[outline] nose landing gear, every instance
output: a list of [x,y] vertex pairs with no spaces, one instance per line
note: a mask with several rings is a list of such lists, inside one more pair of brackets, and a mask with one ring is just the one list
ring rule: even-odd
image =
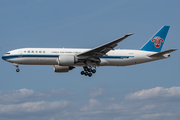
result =
[[96,74],[96,69],[92,69],[91,67],[87,68],[89,67],[84,67],[84,71],[81,71],[81,75],[89,76],[90,78],[95,72]]
[[16,71],[17,72],[19,72],[21,70],[17,68]]
[[16,72],[19,72],[20,71],[19,66],[19,65],[14,63],[14,66],[16,66]]

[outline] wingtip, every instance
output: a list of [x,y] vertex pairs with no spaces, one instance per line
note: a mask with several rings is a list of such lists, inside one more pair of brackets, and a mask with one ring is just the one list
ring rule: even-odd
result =
[[127,34],[123,37],[127,37],[133,35],[135,33],[129,33],[131,34]]
[[135,33],[131,33],[126,35],[130,35],[129,36],[134,34]]

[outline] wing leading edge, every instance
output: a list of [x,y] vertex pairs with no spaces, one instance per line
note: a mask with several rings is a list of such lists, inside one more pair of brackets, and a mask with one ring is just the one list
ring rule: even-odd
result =
[[113,50],[117,45],[117,44],[126,38],[134,34],[132,32],[131,34],[127,34],[124,36],[120,38],[105,44],[97,47],[85,52],[78,54],[77,57],[84,57],[82,58],[86,57],[85,58],[93,57],[97,58],[98,56],[98,58],[104,55],[111,50]]

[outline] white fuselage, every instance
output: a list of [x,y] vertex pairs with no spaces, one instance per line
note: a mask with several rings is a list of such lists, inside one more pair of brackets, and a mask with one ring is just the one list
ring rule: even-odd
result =
[[[61,56],[69,56],[71,55],[75,56],[86,51],[91,50],[89,49],[76,49],[58,48],[21,48],[23,49],[18,49],[10,51],[1,58],[9,62],[17,64],[32,65],[58,65],[58,57]],[[152,52],[140,50],[126,50],[116,49],[110,51],[100,58],[100,62],[99,66],[124,66],[131,65],[148,62],[165,58],[170,57],[166,55],[159,57],[148,57],[148,56],[156,53],[157,52]],[[73,65],[70,66],[83,66],[86,64],[84,63],[78,62]]]

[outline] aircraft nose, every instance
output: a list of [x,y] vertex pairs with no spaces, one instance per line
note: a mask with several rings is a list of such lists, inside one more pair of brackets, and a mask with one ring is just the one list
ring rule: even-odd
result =
[[2,59],[5,60],[5,56],[3,54]]

